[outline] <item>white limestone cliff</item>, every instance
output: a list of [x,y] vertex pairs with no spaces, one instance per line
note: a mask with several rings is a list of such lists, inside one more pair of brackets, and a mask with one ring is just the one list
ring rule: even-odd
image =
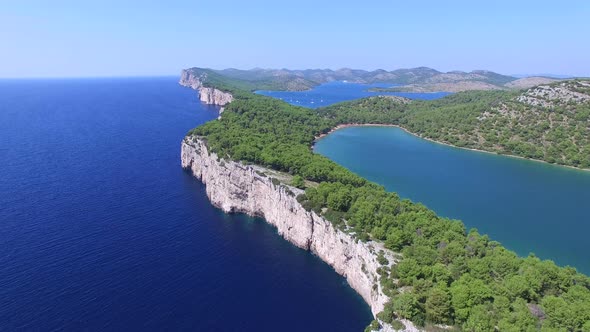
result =
[[214,88],[208,87],[203,86],[202,81],[204,77],[199,77],[195,75],[192,71],[188,70],[183,70],[181,73],[181,77],[179,81],[179,85],[185,86],[197,90],[200,100],[205,103],[215,105],[224,106],[232,101],[233,101],[233,97],[230,93],[219,90]]
[[[382,291],[377,270],[381,266],[377,260],[378,252],[383,249],[381,244],[373,242],[362,243],[351,235],[334,227],[330,222],[312,211],[306,211],[295,198],[302,190],[282,184],[274,184],[271,178],[262,173],[264,169],[257,166],[248,166],[229,160],[224,160],[208,150],[205,140],[195,137],[185,137],[181,147],[181,157],[182,167],[188,170],[206,185],[206,193],[213,204],[226,212],[239,212],[262,217],[269,223],[277,228],[277,233],[298,247],[311,251],[345,277],[350,286],[358,292],[369,305],[374,316],[382,310],[388,298]],[[402,320],[406,327],[406,331],[418,331],[410,321]],[[391,252],[384,250],[390,265],[396,262]],[[384,325],[382,331],[393,331],[392,326]]]

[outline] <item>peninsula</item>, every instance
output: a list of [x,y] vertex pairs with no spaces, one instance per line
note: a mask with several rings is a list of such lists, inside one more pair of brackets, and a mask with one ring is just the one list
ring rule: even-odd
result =
[[543,85],[524,91],[473,91],[460,93],[435,101],[411,101],[399,98],[377,97],[339,104],[317,110],[293,106],[281,101],[257,95],[250,91],[277,84],[285,88],[302,85],[300,78],[277,81],[231,70],[227,72],[193,68],[184,72],[180,83],[198,90],[203,101],[224,106],[223,117],[191,130],[182,142],[181,164],[205,183],[207,194],[213,204],[228,212],[241,212],[263,217],[277,228],[279,234],[299,247],[309,250],[334,267],[365,300],[376,317],[367,330],[399,330],[414,331],[430,326],[482,331],[573,330],[590,329],[590,279],[570,267],[562,268],[533,256],[521,258],[475,230],[467,230],[461,222],[440,217],[423,205],[400,199],[397,195],[354,174],[326,158],[313,153],[310,148],[315,138],[342,124],[396,124],[422,136],[454,145],[510,154],[578,167],[588,167],[589,145],[588,123],[590,83],[581,79]]

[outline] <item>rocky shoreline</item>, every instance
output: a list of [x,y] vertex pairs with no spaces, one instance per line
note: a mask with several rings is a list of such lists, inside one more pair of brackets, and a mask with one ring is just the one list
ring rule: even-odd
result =
[[[295,197],[304,191],[284,184],[276,183],[270,176],[266,175],[263,167],[246,165],[230,160],[225,160],[210,151],[205,141],[201,138],[188,136],[183,140],[181,148],[181,165],[206,185],[206,192],[212,204],[227,213],[245,213],[252,216],[262,217],[270,224],[276,227],[278,234],[298,247],[310,251],[334,268],[336,272],[345,277],[350,286],[368,303],[374,316],[381,311],[389,298],[384,294],[380,284],[377,269],[383,266],[377,261],[378,254],[382,249],[390,267],[398,261],[392,252],[383,248],[382,244],[370,241],[365,243],[357,239],[351,234],[335,227],[327,220],[312,211],[306,211]],[[406,327],[405,331],[418,331],[410,321],[402,320]],[[382,324],[382,331],[394,331],[390,326]]]
[[[243,213],[264,218],[266,222],[276,227],[278,234],[299,248],[310,251],[332,267],[339,274],[345,277],[348,283],[368,304],[375,319],[377,314],[382,311],[389,297],[385,295],[379,282],[380,276],[376,269],[385,266],[378,263],[378,256],[381,251],[389,262],[387,266],[391,268],[397,261],[393,252],[384,248],[382,243],[370,241],[365,243],[357,239],[351,234],[337,228],[330,222],[312,211],[306,211],[296,198],[303,190],[284,184],[275,182],[272,177],[266,175],[264,167],[247,165],[230,160],[224,160],[209,150],[205,139],[193,136],[186,136],[181,145],[181,166],[205,184],[207,195],[212,204],[227,213]],[[223,106],[234,100],[231,94],[213,88],[203,87],[200,78],[196,77],[183,70],[179,84],[197,90],[203,103]],[[400,331],[412,332],[419,331],[410,320],[400,319],[406,328]],[[397,331],[388,324],[380,322],[381,327],[380,331]]]

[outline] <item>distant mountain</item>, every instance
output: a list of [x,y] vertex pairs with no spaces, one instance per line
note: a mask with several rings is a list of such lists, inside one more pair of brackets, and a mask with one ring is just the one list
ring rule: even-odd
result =
[[518,79],[507,83],[505,86],[510,88],[521,89],[529,88],[535,86],[543,84],[547,84],[559,81],[558,79],[551,78],[547,77],[537,76],[527,77]]
[[372,71],[344,68],[336,70],[324,69],[291,70],[285,69],[266,69],[256,68],[249,70],[234,69],[234,68],[218,70],[199,68],[191,68],[187,70],[194,75],[198,76],[206,74],[210,77],[218,75],[232,79],[234,83],[249,90],[265,89],[280,90],[306,90],[323,83],[334,81],[345,81],[359,83],[387,83],[400,85],[397,89],[407,91],[445,91],[454,92],[468,90],[483,90],[506,89],[505,84],[517,80],[517,78],[483,70],[477,70],[469,72],[456,71],[442,72],[426,67],[399,69],[392,71],[388,71],[380,69]]
[[557,74],[543,73],[540,73],[536,74],[517,74],[511,75],[518,78],[538,77],[541,77],[557,79],[569,79],[576,78],[576,76],[570,75]]

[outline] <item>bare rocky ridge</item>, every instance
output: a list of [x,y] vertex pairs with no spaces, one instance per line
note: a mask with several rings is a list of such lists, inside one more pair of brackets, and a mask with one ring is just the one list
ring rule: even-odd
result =
[[379,91],[420,92],[421,93],[436,92],[451,92],[453,93],[465,91],[480,90],[486,90],[484,91],[495,90],[525,89],[544,84],[548,84],[560,81],[561,80],[543,77],[530,77],[518,79],[504,84],[495,84],[488,82],[484,78],[477,75],[470,76],[468,72],[463,75],[453,75],[449,73],[435,76],[427,80],[423,83],[402,85],[398,87],[383,89],[373,89]]
[[[276,227],[279,235],[300,248],[311,251],[345,277],[350,286],[358,292],[369,305],[374,316],[382,310],[388,298],[382,291],[377,270],[381,266],[377,259],[379,250],[383,250],[390,264],[395,264],[397,260],[392,252],[383,248],[380,243],[359,241],[354,236],[336,228],[328,221],[312,211],[306,211],[295,198],[302,190],[282,184],[273,183],[272,178],[264,174],[264,168],[249,166],[229,160],[225,160],[210,152],[205,141],[195,137],[186,137],[182,143],[181,152],[182,167],[189,170],[206,185],[206,192],[212,204],[229,213],[239,212],[262,217],[270,224]],[[406,327],[405,331],[418,331],[410,321],[402,320]],[[394,331],[391,326],[385,325],[381,331]]]
[[474,81],[458,80],[460,81],[434,83],[414,84],[410,84],[387,89],[376,89],[373,91],[383,91],[406,92],[422,93],[437,92],[450,92],[454,93],[458,92],[476,90],[500,90],[504,87],[481,81]]
[[566,104],[571,102],[580,103],[590,102],[590,83],[586,81],[568,81],[557,84],[537,86],[528,90],[517,98],[517,101],[534,106],[539,106],[547,108],[562,104]]
[[505,86],[509,88],[520,89],[525,89],[533,87],[538,85],[554,83],[560,80],[546,77],[526,77],[524,78],[518,79],[514,81],[506,83]]

